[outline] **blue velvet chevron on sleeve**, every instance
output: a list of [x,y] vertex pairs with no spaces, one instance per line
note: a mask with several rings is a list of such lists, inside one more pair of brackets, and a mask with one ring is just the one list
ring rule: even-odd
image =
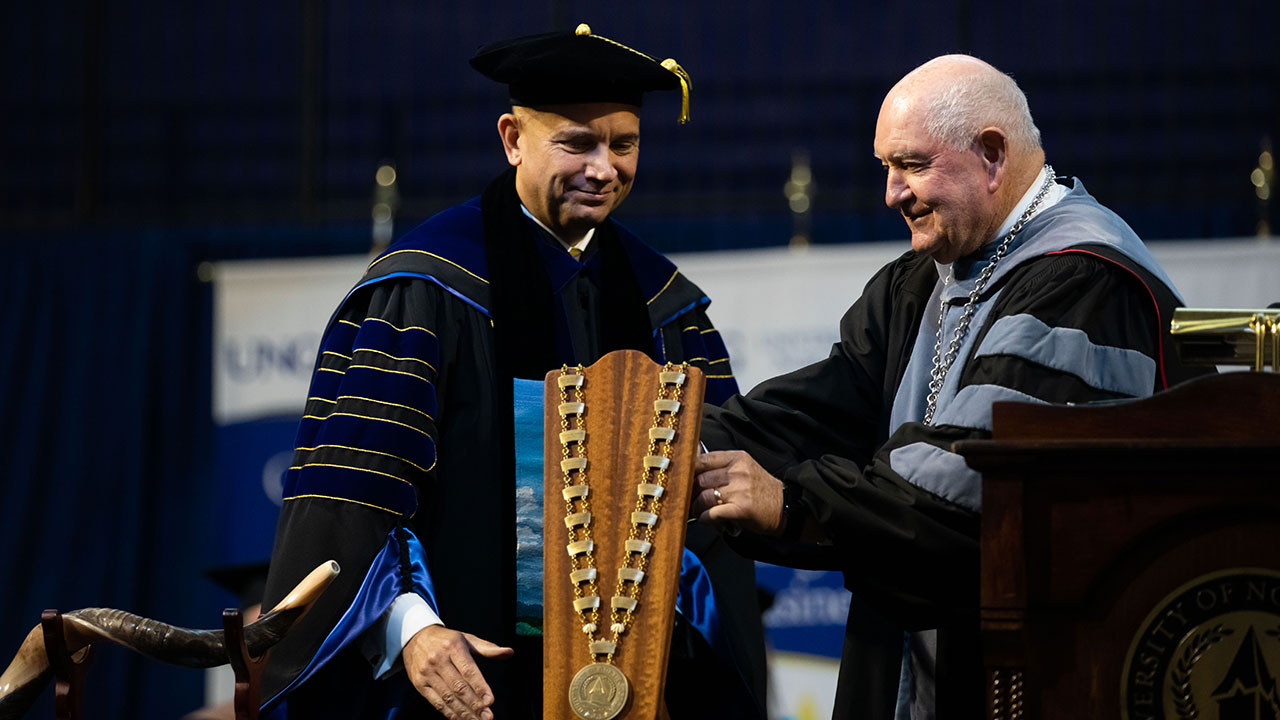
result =
[[285,478],[285,501],[314,496],[357,503],[404,516],[412,515],[417,507],[416,483],[432,470],[435,460],[436,379],[439,354],[437,338],[430,328],[397,325],[378,317],[365,317],[359,322],[339,317],[334,321],[324,339],[299,432],[294,461]]

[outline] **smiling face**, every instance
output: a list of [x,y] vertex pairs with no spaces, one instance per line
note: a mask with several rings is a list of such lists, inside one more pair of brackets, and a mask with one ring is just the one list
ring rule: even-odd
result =
[[528,210],[563,240],[573,242],[604,221],[630,192],[638,162],[639,118],[635,106],[613,103],[588,103],[539,108],[517,107],[499,119],[498,127],[509,163],[517,168],[516,179],[517,193]]
[[992,182],[991,165],[984,156],[983,144],[975,137],[973,146],[965,150],[950,149],[926,131],[919,95],[895,92],[886,99],[878,118],[875,141],[875,153],[887,170],[885,202],[890,207],[901,212],[910,230],[913,250],[926,254],[941,263],[949,263],[974,252],[991,239],[1003,218],[996,189]]

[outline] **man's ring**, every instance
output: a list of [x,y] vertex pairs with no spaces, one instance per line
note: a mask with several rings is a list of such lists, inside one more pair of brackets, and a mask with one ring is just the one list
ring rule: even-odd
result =
[[723,504],[724,502],[722,495],[718,487],[713,490],[713,495],[715,496],[717,505]]

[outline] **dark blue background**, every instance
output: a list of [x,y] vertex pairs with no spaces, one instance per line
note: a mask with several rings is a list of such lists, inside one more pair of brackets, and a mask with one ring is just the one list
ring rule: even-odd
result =
[[595,30],[654,55],[677,58],[693,75],[692,124],[676,126],[677,99],[670,94],[649,101],[639,181],[623,213],[666,251],[783,244],[789,235],[784,185],[793,151],[808,152],[815,168],[815,240],[835,242],[901,238],[900,220],[882,207],[883,175],[870,150],[878,102],[895,79],[928,57],[947,52],[971,51],[1015,76],[1027,93],[1055,168],[1084,178],[1094,194],[1125,216],[1145,238],[1251,235],[1259,212],[1249,179],[1264,137],[1276,138],[1280,114],[1280,4],[1269,0],[1126,2],[1108,0],[861,3],[844,0],[705,2],[425,2],[421,0],[281,0],[277,2],[158,3],[151,0],[53,0],[43,3],[9,3],[0,13],[0,56],[7,65],[0,100],[5,131],[0,139],[0,215],[6,223],[39,229],[50,225],[363,224],[368,221],[375,167],[386,159],[399,167],[402,226],[475,193],[503,164],[495,127],[505,94],[465,65],[477,45],[488,40],[590,22]]
[[[6,345],[0,364],[0,654],[12,652],[45,607],[115,606],[190,626],[216,626],[220,607],[233,603],[199,574],[217,558],[235,514],[219,505],[210,404],[210,294],[195,271],[202,260],[365,252],[375,167],[387,159],[399,169],[400,229],[476,192],[504,166],[494,126],[504,94],[468,68],[465,60],[482,41],[589,22],[596,31],[653,54],[678,59],[694,77],[691,125],[676,126],[676,98],[654,98],[645,109],[643,156],[637,186],[619,216],[662,250],[708,250],[785,244],[792,227],[782,192],[794,151],[810,154],[816,186],[812,232],[817,243],[904,239],[900,220],[883,207],[883,174],[870,149],[875,117],[883,93],[907,70],[939,53],[969,50],[1013,74],[1027,92],[1052,164],[1063,174],[1076,175],[1147,238],[1252,235],[1261,209],[1248,180],[1265,137],[1280,137],[1280,59],[1277,2],[977,2],[855,3],[839,1],[445,3],[414,0],[311,0],[188,2],[52,0],[0,6],[0,310]],[[112,649],[90,673],[93,717],[173,718],[199,704],[202,673],[168,668]]]

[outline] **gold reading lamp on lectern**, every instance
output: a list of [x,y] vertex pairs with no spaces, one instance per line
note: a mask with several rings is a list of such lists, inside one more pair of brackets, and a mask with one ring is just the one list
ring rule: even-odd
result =
[[1262,372],[1269,362],[1273,372],[1280,372],[1280,306],[1260,310],[1179,308],[1175,310],[1171,326],[1171,333],[1180,358],[1183,363],[1190,365],[1245,365]]

